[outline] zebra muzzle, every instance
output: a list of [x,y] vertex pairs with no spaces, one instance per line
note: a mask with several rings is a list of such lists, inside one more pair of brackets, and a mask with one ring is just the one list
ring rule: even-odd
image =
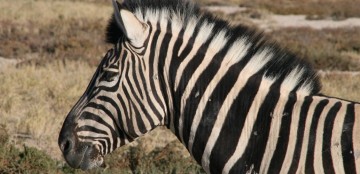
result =
[[60,148],[66,161],[69,165],[70,166],[74,168],[80,168],[83,170],[85,170],[100,166],[103,164],[103,157],[100,152],[99,147],[96,145],[91,144],[83,142],[79,142],[77,138],[75,136],[71,136],[67,135],[68,136],[60,136],[58,141],[59,143]]

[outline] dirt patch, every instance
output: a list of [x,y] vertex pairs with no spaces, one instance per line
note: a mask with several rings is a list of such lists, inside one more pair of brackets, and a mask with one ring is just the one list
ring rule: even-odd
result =
[[360,18],[348,18],[344,20],[339,21],[335,21],[330,19],[312,20],[308,20],[306,16],[307,15],[271,15],[264,19],[254,19],[253,22],[255,23],[261,28],[265,30],[270,30],[282,28],[288,28],[292,27],[296,28],[303,27],[307,27],[320,30],[321,29],[347,28],[360,27]]
[[[315,29],[336,28],[345,28],[360,27],[360,18],[352,17],[341,20],[334,20],[330,18],[320,19],[314,20],[310,20],[307,15],[287,15],[273,14],[266,11],[256,10],[252,8],[245,7],[227,6],[208,6],[203,9],[214,12],[220,13],[220,16],[228,17],[225,15],[235,15],[233,14],[240,15],[246,17],[259,27],[264,30],[268,31],[276,29],[294,27],[292,28],[307,27]],[[254,12],[259,13],[254,17]],[[236,20],[236,17],[231,19]],[[249,16],[248,13],[252,13]]]

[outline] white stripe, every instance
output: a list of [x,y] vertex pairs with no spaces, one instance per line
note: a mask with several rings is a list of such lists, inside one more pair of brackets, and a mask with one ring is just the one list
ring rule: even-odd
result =
[[[109,145],[111,146],[114,142],[111,136],[112,134],[110,129],[106,126],[97,122],[97,121],[92,120],[88,119],[80,119],[78,122],[78,127],[87,126],[89,126],[97,128],[97,129],[105,131],[107,134],[108,135],[100,134],[95,132],[89,131],[78,131],[77,134],[79,136],[96,137],[106,137],[110,140],[110,144],[105,145],[108,147]],[[107,122],[110,120],[104,120],[104,117],[101,117],[103,120],[113,126],[112,122]],[[106,152],[104,153],[109,153],[106,147]],[[97,110],[97,111],[102,112],[101,110]],[[93,141],[95,140],[90,140]]]
[[[187,23],[185,27],[186,27],[184,32],[182,40],[183,42],[181,46],[178,51],[178,56],[180,56],[180,55],[183,51],[184,50],[186,45],[188,45],[188,42],[193,35],[194,35],[194,31],[197,23],[198,22],[197,19],[193,18],[190,18],[190,19]],[[178,19],[176,18],[172,21],[175,22],[175,19]]]
[[[264,50],[254,55],[246,65],[239,75],[234,86],[228,94],[220,110],[216,121],[213,128],[210,136],[203,153],[202,160],[202,166],[204,167],[205,171],[209,173],[209,163],[210,163],[209,159],[211,152],[220,133],[220,131],[225,120],[226,115],[232,103],[236,98],[240,91],[245,85],[247,81],[247,79],[253,75],[261,69],[270,59],[272,55],[268,50]],[[251,116],[247,118],[244,126],[249,128],[251,131],[253,125],[251,124],[252,120]],[[248,135],[243,135],[240,141],[246,143],[244,139]],[[239,150],[241,156],[243,150]],[[248,131],[242,131],[242,133],[246,132],[250,132]]]
[[313,115],[314,117],[314,112],[316,107],[320,101],[321,100],[319,100],[315,98],[310,105],[308,112],[303,136],[303,140],[301,148],[300,158],[298,162],[299,163],[298,168],[296,173],[300,173],[301,174],[305,173],[305,166],[306,158],[308,150],[308,146],[310,133],[310,129],[312,121]]
[[315,173],[324,173],[322,153],[323,153],[322,149],[323,145],[323,136],[325,135],[324,132],[324,125],[326,117],[329,112],[329,111],[334,104],[335,102],[334,100],[330,100],[329,102],[324,108],[322,112],[318,121],[316,133],[316,138],[314,150],[314,159],[313,164],[314,162],[314,167]]
[[197,68],[194,73],[191,77],[187,84],[187,85],[183,93],[181,100],[181,105],[179,123],[179,134],[181,142],[185,142],[183,140],[183,129],[184,113],[184,109],[186,105],[186,103],[185,103],[190,96],[191,91],[194,87],[195,84],[199,77],[208,66],[212,60],[216,53],[218,53],[225,45],[227,41],[225,37],[226,33],[224,32],[220,32],[215,36],[211,42],[202,62]]
[[195,40],[194,45],[192,45],[192,48],[190,52],[184,60],[180,64],[176,73],[175,79],[174,90],[176,91],[178,90],[178,86],[184,70],[188,64],[194,57],[199,50],[200,47],[207,41],[211,34],[214,26],[214,24],[211,24],[204,22],[201,27],[200,26],[199,32]]
[[280,173],[284,174],[289,172],[290,166],[292,162],[293,157],[296,145],[298,128],[299,124],[300,117],[302,105],[303,105],[305,100],[304,99],[305,96],[301,95],[302,94],[297,93],[297,100],[293,108],[293,111],[291,117],[292,118],[291,121],[289,137],[287,150],[286,153],[282,167]]
[[[158,77],[160,72],[156,71],[158,70],[159,58],[161,46],[165,36],[168,22],[167,18],[169,15],[168,11],[163,10],[160,14],[159,20],[160,24],[160,32],[156,45],[158,47],[154,48],[158,51],[152,50],[150,51],[155,51],[154,60],[153,64],[154,76],[149,80],[154,81],[155,90],[153,93],[157,93],[161,101],[161,104],[159,103],[155,100],[153,102],[154,105],[158,106],[160,110],[158,110],[160,114],[164,116],[167,112],[166,110],[167,106],[162,95],[162,88],[161,90],[160,85],[159,79]],[[155,114],[150,115],[154,121],[155,125],[159,125],[159,121]],[[161,122],[164,122],[164,119],[162,119]]]
[[[146,103],[153,103],[155,108],[160,114],[164,114],[163,108],[158,104],[153,94],[157,91],[152,91],[151,84],[150,86],[150,81],[153,81],[153,77],[150,77],[149,71],[147,70],[146,72],[144,69],[144,74],[145,82],[142,82],[146,84],[146,91],[144,91],[144,94],[148,93],[149,98],[146,98]],[[150,43],[152,43],[154,38],[154,33],[155,35],[156,30],[152,30],[152,33],[150,33],[149,42]],[[150,54],[152,50],[148,49],[145,54],[144,57],[146,58],[150,57]],[[156,119],[155,125],[159,123],[160,120]],[[146,65],[151,66],[155,66],[153,65],[149,65],[148,61],[147,63],[146,61]],[[151,24],[154,26],[156,27],[156,21],[155,24]],[[154,110],[149,108],[150,111]],[[156,15],[159,15],[157,12]],[[155,15],[154,13],[153,15]],[[156,90],[155,88],[154,90]],[[148,105],[147,107],[149,107]]]
[[[230,67],[236,63],[238,62],[234,61],[230,61],[236,59],[236,58],[233,57],[239,57],[238,59],[242,59],[246,54],[249,48],[249,45],[246,45],[245,40],[239,40],[233,43],[233,44],[225,56],[223,61],[220,66],[219,70],[213,78],[207,87],[201,99],[198,107],[195,114],[192,122],[190,135],[188,145],[189,152],[192,154],[192,149],[193,143],[195,136],[196,131],[201,119],[202,119],[202,114],[204,110],[209,99],[209,97],[215,88],[217,84],[226,73]],[[236,52],[237,54],[234,53]]]
[[342,102],[342,105],[336,116],[335,121],[334,119],[334,124],[332,132],[331,143],[331,153],[333,164],[334,169],[335,173],[344,173],[343,159],[342,152],[341,137],[343,130],[343,126],[345,118],[347,107],[348,102]]
[[[130,68],[129,69],[128,75],[129,77],[129,84],[132,84],[132,88],[135,92],[135,95],[139,97],[141,101],[145,100],[146,90],[145,92],[144,85],[142,85],[142,79],[140,75],[141,74],[144,72],[140,72],[140,69],[136,67],[140,67],[141,65],[141,64],[138,57],[134,57],[134,62],[131,61],[130,63],[131,67],[134,66],[135,68],[136,69]],[[136,87],[135,79],[138,81],[140,89]],[[132,71],[135,71],[135,78],[133,75],[134,72]],[[127,79],[125,79],[121,81],[123,81],[123,82]],[[132,58],[128,57],[129,60]],[[143,95],[141,98],[141,94]]]
[[[123,82],[123,87],[124,85],[123,91],[124,89],[124,87],[128,92],[129,96],[130,97],[126,99],[133,102],[133,106],[138,110],[139,114],[140,115],[136,115],[130,116],[135,118],[137,117],[141,117],[141,121],[142,120],[147,132],[148,131],[152,129],[152,128],[148,119],[143,111],[142,107],[139,105],[143,105],[143,103],[139,104],[135,98],[133,94],[130,89],[132,88],[132,85],[131,87],[125,79]],[[146,109],[149,113],[149,115],[154,114],[150,111],[153,111],[149,108],[146,108]],[[143,134],[139,134],[137,135],[141,135]],[[135,120],[136,122],[136,119]]]
[[[117,106],[119,106],[120,113],[118,113],[118,119],[121,119],[124,127],[123,126],[123,130],[126,132],[130,132],[129,131],[127,124],[127,116],[129,116],[124,113],[128,112],[126,113],[129,113],[129,107],[127,107],[123,108],[121,103],[120,102],[118,98],[116,101]],[[125,99],[125,97],[121,95],[125,95],[123,93],[119,93],[121,99]],[[126,100],[123,100],[126,107],[126,104],[127,106]],[[119,117],[120,115],[121,117],[121,118]],[[117,99],[117,96],[116,97]],[[125,110],[126,108],[126,111]]]
[[[181,20],[176,18],[178,17],[176,16],[174,16],[172,22],[171,21],[171,26],[172,32],[171,30],[172,36],[172,37],[169,43],[169,46],[166,57],[164,73],[165,83],[166,83],[166,87],[170,87],[170,86],[169,82],[171,81],[170,77],[171,76],[167,73],[170,72],[170,64],[172,59],[173,49],[175,43],[178,38],[178,35],[181,30],[182,26],[182,23],[178,22]],[[167,94],[169,97],[168,106],[171,107],[167,109],[172,110],[173,110],[172,105],[173,107],[173,103],[171,99],[171,93],[172,89],[167,88]],[[171,115],[169,116],[171,121],[170,124],[170,130],[172,130],[172,132],[175,132],[174,120],[174,116],[173,112],[170,112]]]
[[222,173],[229,173],[230,170],[237,161],[243,154],[249,139],[250,139],[253,127],[254,124],[258,114],[259,109],[268,93],[270,88],[269,88],[276,80],[277,79],[273,79],[265,78],[263,77],[258,91],[246,116],[246,118],[243,129],[241,133],[240,139],[238,141],[235,151],[224,166]]
[[136,116],[135,114],[134,107],[133,103],[129,102],[128,105],[130,112],[131,110],[132,115],[129,115],[130,119],[129,117],[131,123],[134,128],[134,134],[132,134],[131,132],[127,132],[132,136],[136,137],[143,134],[141,132],[136,121],[137,114]]
[[269,136],[266,147],[261,164],[260,169],[260,173],[268,173],[269,166],[277,144],[280,130],[281,126],[282,117],[285,116],[290,117],[290,113],[284,113],[284,109],[286,104],[288,100],[288,97],[290,93],[298,84],[303,73],[303,69],[298,70],[298,67],[297,67],[289,73],[283,81],[280,88],[280,96],[277,104],[275,107],[272,119],[270,130],[269,132]]

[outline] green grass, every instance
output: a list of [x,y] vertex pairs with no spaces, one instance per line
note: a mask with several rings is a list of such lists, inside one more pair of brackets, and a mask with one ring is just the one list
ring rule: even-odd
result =
[[115,152],[107,156],[105,160],[107,168],[98,168],[86,171],[82,171],[78,169],[74,169],[70,167],[62,160],[56,160],[44,152],[35,148],[24,145],[20,148],[15,146],[9,142],[9,136],[4,126],[0,124],[0,173],[12,174],[13,173],[67,173],[79,174],[88,173],[92,174],[101,173],[105,174],[120,173],[131,173],[135,174],[146,173],[152,174],[165,173],[204,173],[201,167],[189,156],[185,156],[181,155],[184,150],[182,146],[177,140],[169,141],[165,147],[156,147],[149,151],[146,147],[147,142],[146,138],[141,138],[131,145],[117,149]]
[[54,160],[47,154],[35,148],[25,146],[25,144],[21,150],[13,145],[14,144],[9,143],[9,135],[8,135],[4,125],[0,125],[0,173],[12,174],[13,173],[61,173],[62,170],[70,171],[74,170],[67,167],[59,167],[60,162]]
[[107,158],[105,162],[109,167],[105,171],[109,173],[118,173],[122,172],[135,173],[150,173],[154,174],[161,173],[204,173],[201,167],[188,155],[184,156],[182,154],[184,153],[182,145],[177,140],[169,141],[165,147],[159,147],[155,148],[148,152],[144,146],[147,142],[142,141],[140,140],[138,146],[130,146],[127,148],[121,148],[113,154]]

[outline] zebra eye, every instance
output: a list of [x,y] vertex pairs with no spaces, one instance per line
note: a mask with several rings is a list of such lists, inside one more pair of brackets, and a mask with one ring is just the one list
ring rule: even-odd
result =
[[108,82],[111,82],[115,80],[118,74],[118,72],[110,71],[104,71],[103,75],[103,79]]

